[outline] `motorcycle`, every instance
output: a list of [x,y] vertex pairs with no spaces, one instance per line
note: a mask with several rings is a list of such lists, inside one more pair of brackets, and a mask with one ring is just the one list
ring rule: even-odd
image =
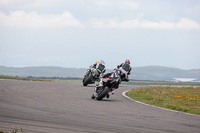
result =
[[118,67],[118,69],[120,72],[120,76],[122,81],[124,81],[128,82],[129,81],[128,77],[128,73],[130,69],[130,66],[126,64],[122,67]]
[[100,75],[102,75],[105,71],[105,66],[103,61],[102,60],[100,64],[97,64],[96,68],[92,68],[92,67],[91,65],[87,72],[85,76],[84,74],[83,82],[83,86],[87,86],[88,84],[92,84],[99,79]]
[[109,98],[111,94],[112,96],[114,93],[115,88],[118,88],[120,83],[121,83],[121,78],[119,74],[120,70],[118,70],[114,69],[114,71],[108,74],[108,78],[107,75],[105,78],[105,74],[101,79],[100,77],[99,85],[98,83],[96,89],[95,87],[95,92],[93,94],[91,98],[94,99],[96,98],[96,100],[101,100],[105,97]]

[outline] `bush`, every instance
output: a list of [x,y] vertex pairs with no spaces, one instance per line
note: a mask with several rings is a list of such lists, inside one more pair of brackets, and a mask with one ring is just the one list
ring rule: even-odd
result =
[[[18,133],[18,129],[16,128],[10,132],[6,131],[0,130],[0,133]],[[21,129],[21,133],[23,133],[22,127]]]

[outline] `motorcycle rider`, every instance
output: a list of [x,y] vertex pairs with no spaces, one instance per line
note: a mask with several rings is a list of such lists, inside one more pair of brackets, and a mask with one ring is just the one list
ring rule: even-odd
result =
[[95,64],[94,63],[92,67],[96,69],[98,69],[102,70],[102,74],[105,73],[106,69],[105,66],[105,62],[102,60],[99,61],[101,62],[97,61]]
[[118,69],[121,70],[121,75],[120,73],[121,77],[121,81],[124,81],[128,82],[129,80],[128,75],[130,75],[130,72],[132,68],[131,69],[130,62],[130,61],[131,60],[127,59],[126,58],[125,63],[123,63],[117,66]]
[[90,67],[95,68],[96,68],[96,66],[99,62],[100,61],[95,61],[97,62]]
[[[96,63],[90,66],[90,68],[101,69],[102,70],[102,74],[105,73],[106,69],[105,68],[105,62],[102,60],[98,61],[96,61]],[[88,71],[90,70],[89,68]]]
[[[96,75],[97,77],[96,76],[94,81],[93,79],[91,82],[91,83],[95,83],[95,81],[97,79],[102,76],[105,71],[106,71],[105,66],[105,62],[102,60],[98,61],[96,61],[96,63],[90,66],[88,70],[87,71],[86,76],[85,74],[83,80],[83,84],[84,84],[85,80],[88,75],[92,70],[96,69],[96,71],[98,71],[100,75]],[[87,86],[87,85],[83,85],[85,86]]]
[[[100,76],[104,75],[102,74],[105,73],[106,69],[105,66],[105,62],[102,60],[98,61],[95,61],[97,62],[89,67],[92,68],[101,70],[101,72],[102,72]],[[89,68],[88,70],[90,70]]]

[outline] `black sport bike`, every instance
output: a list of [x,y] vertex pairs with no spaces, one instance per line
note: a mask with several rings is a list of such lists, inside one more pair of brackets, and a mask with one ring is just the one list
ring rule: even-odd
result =
[[113,72],[106,74],[99,80],[99,84],[98,85],[95,89],[95,91],[92,96],[91,98],[94,99],[96,98],[96,100],[101,100],[105,97],[109,98],[109,96],[114,94],[115,87],[116,88],[118,88],[120,83],[121,83],[121,78],[119,74],[119,70],[116,70],[116,68]]
[[87,86],[88,84],[92,84],[99,79],[100,75],[104,73],[105,71],[105,65],[103,64],[99,64],[95,66],[97,67],[95,68],[90,67],[87,72],[85,76],[84,74],[83,82],[83,86]]

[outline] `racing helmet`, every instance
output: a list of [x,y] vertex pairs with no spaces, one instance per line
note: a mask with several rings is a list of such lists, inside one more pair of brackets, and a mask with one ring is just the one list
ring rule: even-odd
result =
[[102,60],[100,60],[100,64],[105,65],[105,62]]
[[96,61],[96,63],[99,63],[99,61]]
[[126,59],[125,63],[126,63],[130,64],[130,60],[128,59]]

